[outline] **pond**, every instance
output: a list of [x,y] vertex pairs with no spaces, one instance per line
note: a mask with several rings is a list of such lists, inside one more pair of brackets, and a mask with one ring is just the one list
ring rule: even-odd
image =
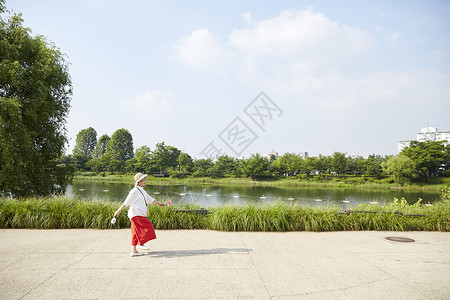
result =
[[[145,189],[152,197],[161,202],[166,202],[170,200],[175,204],[193,204],[204,207],[210,207],[231,204],[263,204],[278,201],[311,207],[328,206],[339,206],[344,210],[362,203],[378,205],[382,205],[391,201],[395,198],[404,197],[411,205],[421,198],[423,203],[431,203],[439,199],[440,194],[436,192],[389,190],[373,190],[312,188],[233,185],[157,185],[147,185]],[[102,199],[106,201],[123,202],[133,185],[129,184],[83,181],[74,183],[68,187],[66,195],[87,199]]]

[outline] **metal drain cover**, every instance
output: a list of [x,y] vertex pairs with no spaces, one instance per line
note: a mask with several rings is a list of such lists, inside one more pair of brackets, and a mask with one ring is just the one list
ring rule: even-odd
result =
[[415,240],[410,238],[402,237],[386,237],[385,239],[396,242],[415,242]]

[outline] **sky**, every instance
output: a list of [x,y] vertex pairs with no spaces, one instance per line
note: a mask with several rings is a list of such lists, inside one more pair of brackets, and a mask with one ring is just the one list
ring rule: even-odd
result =
[[74,90],[66,126],[68,139],[67,154],[72,152],[78,131],[91,127],[96,130],[98,139],[103,134],[110,136],[118,129],[127,129],[132,135],[135,149],[147,145],[152,151],[159,142],[176,147],[197,159],[221,155],[248,157],[252,154],[308,152],[310,156],[331,155],[336,151],[364,156],[372,154],[387,155],[397,154],[397,141],[414,139],[422,127],[430,126],[437,127],[439,131],[450,131],[450,2],[435,0],[377,0],[269,1],[243,0],[213,1],[133,0],[127,1],[105,0],[6,0],[6,6],[10,11],[22,14],[25,26],[55,44],[66,56]]

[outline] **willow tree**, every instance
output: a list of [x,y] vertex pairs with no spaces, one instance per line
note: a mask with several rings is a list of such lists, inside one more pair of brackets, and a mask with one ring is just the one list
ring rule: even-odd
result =
[[67,141],[65,124],[70,107],[70,101],[72,93],[72,85],[65,57],[56,46],[41,35],[33,36],[30,29],[23,26],[23,20],[21,14],[11,14],[5,9],[4,0],[0,0],[0,192],[9,192],[16,196],[37,195],[46,195],[63,190],[70,180],[69,168],[57,163],[57,159],[62,155]]

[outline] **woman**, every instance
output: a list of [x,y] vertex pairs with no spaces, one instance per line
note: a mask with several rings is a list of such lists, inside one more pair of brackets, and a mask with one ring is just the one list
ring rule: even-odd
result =
[[139,253],[136,249],[145,250],[149,250],[149,248],[145,246],[145,243],[156,238],[155,230],[151,222],[147,219],[148,211],[148,204],[154,203],[160,206],[164,206],[166,205],[157,201],[147,194],[145,190],[147,174],[138,173],[134,176],[135,186],[129,193],[122,206],[115,212],[114,217],[118,217],[120,213],[125,207],[129,206],[128,216],[131,221],[131,229],[132,235],[131,244],[132,248],[130,256],[132,257],[137,256],[144,255],[144,253]]

